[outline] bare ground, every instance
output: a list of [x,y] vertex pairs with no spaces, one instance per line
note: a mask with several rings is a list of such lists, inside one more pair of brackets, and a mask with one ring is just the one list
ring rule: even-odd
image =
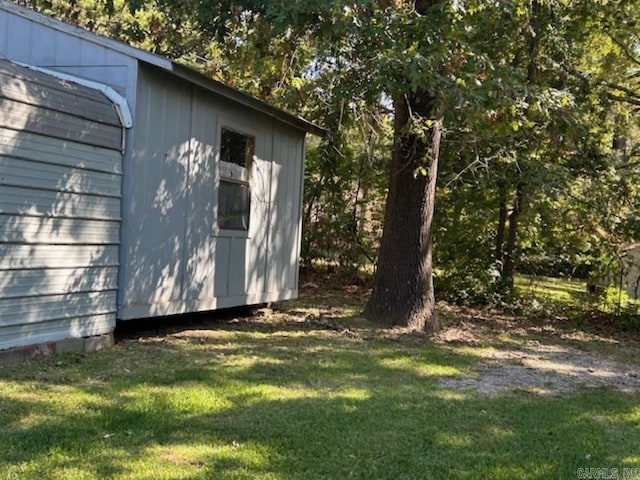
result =
[[[477,358],[473,372],[463,377],[443,377],[438,383],[444,388],[466,391],[475,391],[489,396],[512,391],[527,391],[538,395],[551,396],[573,393],[582,388],[611,388],[630,393],[640,392],[640,332],[623,332],[608,318],[594,318],[581,325],[574,325],[565,318],[540,318],[532,319],[490,310],[455,307],[441,304],[438,309],[445,328],[432,339],[438,344]],[[365,287],[347,286],[328,294],[315,284],[304,290],[301,297],[323,298],[320,302],[335,306],[318,312],[317,317],[330,319],[340,315],[340,298],[366,297],[369,292]],[[401,332],[388,330],[385,335],[395,335]],[[347,329],[345,333],[353,335],[354,331]]]
[[559,395],[574,392],[581,388],[590,387],[614,388],[626,392],[640,392],[640,350],[638,341],[630,335],[623,335],[618,332],[596,333],[558,327],[551,321],[527,321],[521,318],[470,310],[463,311],[445,307],[446,328],[435,337],[435,341],[477,357],[473,374],[459,378],[444,378],[439,381],[442,387],[463,390],[473,390],[489,396],[509,391],[526,391],[541,395]]
[[[632,335],[615,333],[611,335],[555,327],[553,322],[529,322],[521,318],[480,311],[462,311],[456,308],[444,307],[444,329],[428,340],[456,352],[476,358],[472,373],[461,377],[442,377],[438,384],[443,388],[465,391],[474,391],[489,396],[509,392],[524,391],[543,396],[554,396],[573,393],[582,388],[611,388],[630,393],[640,392],[640,342]],[[318,309],[314,314],[288,318],[293,323],[304,323],[310,328],[322,328],[330,330],[336,335],[365,339],[369,336],[395,338],[401,340],[423,335],[397,328],[372,331],[372,327],[362,318],[341,318],[340,308]]]
[[[581,326],[572,325],[562,318],[529,319],[496,311],[439,305],[439,312],[444,324],[443,330],[431,338],[401,329],[379,329],[357,316],[368,293],[365,285],[336,285],[328,290],[322,282],[303,284],[299,300],[280,304],[239,320],[234,318],[227,322],[227,328],[253,330],[263,328],[272,329],[274,311],[281,328],[324,330],[329,334],[361,341],[371,336],[394,338],[404,341],[416,340],[427,345],[432,342],[455,352],[476,358],[472,372],[461,377],[441,377],[438,384],[443,388],[464,391],[474,391],[489,396],[507,392],[524,391],[543,396],[554,396],[573,393],[583,388],[611,388],[630,393],[640,393],[640,332],[630,333],[622,332],[607,319],[599,319]],[[200,325],[201,316],[189,319],[187,329],[182,322],[176,330],[201,336],[207,331],[213,335],[218,327]]]

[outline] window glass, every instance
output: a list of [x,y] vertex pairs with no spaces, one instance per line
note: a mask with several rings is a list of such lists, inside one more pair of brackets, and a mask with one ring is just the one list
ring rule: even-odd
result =
[[250,169],[254,148],[254,137],[243,134],[227,128],[222,128],[221,132],[220,153],[220,163],[219,167],[220,177],[218,199],[218,225],[219,229],[248,230],[250,213]]
[[249,223],[250,201],[250,194],[249,185],[221,180],[219,194],[219,211],[218,218],[219,228],[224,229],[248,230]]
[[230,163],[246,168],[249,166],[251,158],[253,154],[253,138],[229,129],[222,128],[221,142],[220,161]]

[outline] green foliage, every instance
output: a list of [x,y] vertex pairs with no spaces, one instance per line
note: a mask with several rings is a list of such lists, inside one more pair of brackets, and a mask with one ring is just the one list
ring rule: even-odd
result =
[[541,318],[562,318],[577,324],[583,324],[588,318],[598,327],[613,325],[618,329],[628,331],[640,331],[640,305],[637,300],[630,298],[626,292],[615,286],[606,287],[603,292],[599,294],[587,293],[587,285],[584,280],[548,277],[533,275],[517,275],[515,285],[515,295],[510,299],[508,304],[501,305],[505,310],[515,314]]
[[[464,108],[450,110],[450,128],[442,153],[441,179],[436,220],[437,242],[436,260],[439,268],[450,271],[447,276],[468,279],[470,288],[475,289],[476,279],[495,265],[502,266],[496,245],[507,240],[509,222],[499,224],[499,211],[502,198],[506,213],[514,211],[516,190],[519,204],[515,250],[509,254],[524,272],[551,275],[586,276],[591,272],[604,269],[621,244],[637,239],[638,198],[638,170],[628,166],[637,164],[637,112],[629,106],[635,101],[637,60],[628,54],[637,50],[637,36],[627,28],[640,13],[637,7],[625,6],[626,21],[619,23],[611,22],[620,6],[594,2],[591,7],[559,2],[533,2],[529,4],[503,4],[503,8],[481,7],[477,18],[485,20],[470,29],[471,40],[491,68],[479,76],[456,82],[475,93],[448,93],[461,101]],[[611,83],[618,80],[631,82],[624,92],[629,98],[612,100]],[[621,136],[627,139],[623,162],[619,151],[612,150],[612,139]],[[618,44],[610,38],[613,23],[619,39]],[[615,63],[615,73],[602,66]],[[492,290],[493,284],[483,282],[484,290]],[[591,9],[597,4],[599,15],[594,17]],[[467,88],[479,83],[478,88]]]
[[534,275],[517,275],[515,279],[515,290],[510,302],[504,305],[505,310],[517,315],[522,315],[534,318],[547,319],[554,318],[579,324],[590,316],[599,312],[596,300],[587,293],[587,286],[585,280],[566,278],[562,278]]
[[505,297],[500,287],[500,272],[494,267],[488,266],[484,263],[474,258],[466,257],[464,262],[457,264],[447,264],[447,270],[436,270],[435,281],[435,290],[439,299],[458,305],[495,305],[500,303]]
[[613,315],[620,328],[624,330],[640,330],[640,303],[635,299],[630,298],[626,291],[618,287],[608,286],[605,290],[600,299],[601,304],[604,311]]
[[[492,251],[495,244],[495,221],[492,208],[488,207],[493,201],[488,190],[482,188],[483,172],[476,172],[475,175],[468,175],[453,184],[441,185],[438,191],[438,200],[437,213],[434,220],[434,262],[437,267],[435,288],[438,298],[455,303],[470,304],[480,304],[493,303],[500,295],[500,272],[493,255],[487,253]],[[445,172],[447,163],[451,160],[448,144],[443,151],[443,160]]]
[[[640,105],[639,4],[622,0],[485,2],[480,0],[405,2],[296,0],[292,2],[165,0],[34,0],[28,3],[42,12],[196,67],[205,73],[330,128],[331,137],[309,147],[306,169],[303,253],[305,262],[331,262],[350,267],[375,262],[382,224],[391,150],[402,131],[394,132],[389,109],[392,98],[426,90],[445,117],[434,229],[435,260],[439,295],[453,301],[484,302],[509,293],[505,256],[522,272],[583,277],[603,273],[614,263],[620,244],[640,240],[640,131],[637,112]],[[419,139],[427,139],[435,117],[434,112],[414,112],[408,129]],[[513,245],[509,246],[510,223],[515,224]],[[427,172],[423,165],[415,165],[416,176]],[[512,218],[501,223],[500,211]]]
[[305,174],[305,198],[303,214],[304,235],[302,255],[304,263],[311,264],[315,261],[334,262],[344,268],[354,268],[375,263],[378,241],[382,226],[382,216],[386,182],[386,166],[391,147],[388,143],[390,125],[388,117],[360,111],[352,104],[343,105],[338,115],[326,118],[342,123],[334,126],[332,137],[309,149]]

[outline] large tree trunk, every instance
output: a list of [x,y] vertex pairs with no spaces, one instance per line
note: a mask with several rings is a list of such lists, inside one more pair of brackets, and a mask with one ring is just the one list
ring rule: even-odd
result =
[[[430,130],[430,138],[426,141],[416,135],[406,131],[412,113],[429,119],[433,111],[434,99],[423,92],[410,97],[400,96],[394,99],[395,115],[395,142],[391,167],[389,189],[386,204],[384,226],[373,290],[364,312],[367,318],[380,324],[404,326],[419,330],[436,331],[440,326],[435,313],[435,302],[433,285],[431,228],[434,209],[435,191],[442,123],[438,118]],[[421,167],[426,171],[426,175],[419,171]]]

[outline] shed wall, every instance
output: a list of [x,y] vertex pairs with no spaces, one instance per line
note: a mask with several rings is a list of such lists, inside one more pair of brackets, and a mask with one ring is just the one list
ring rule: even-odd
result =
[[633,299],[637,299],[640,298],[640,248],[636,247],[625,252],[623,256],[623,281],[624,287],[629,297]]
[[[140,70],[135,120],[136,132],[131,163],[125,164],[123,227],[122,266],[120,275],[119,318],[126,319],[207,310],[293,298],[297,293],[297,273],[300,237],[300,218],[304,132],[280,124],[272,119],[156,69],[142,66]],[[251,219],[249,232],[218,230],[216,217],[217,209],[219,134],[223,125],[255,137],[255,150],[251,170]]]
[[[135,119],[135,130],[128,130],[123,164],[116,152],[116,131],[100,115],[110,115],[105,103],[101,112],[95,104],[88,119],[82,112],[88,111],[80,92],[40,97],[40,104],[30,104],[14,86],[7,86],[3,105],[7,127],[0,128],[0,138],[20,138],[8,154],[0,157],[2,172],[10,181],[0,183],[2,225],[19,225],[0,237],[0,271],[15,272],[0,279],[0,299],[15,298],[40,278],[28,297],[42,295],[64,295],[56,300],[81,306],[111,305],[114,289],[118,292],[119,316],[124,319],[204,310],[292,298],[297,294],[297,270],[301,229],[300,222],[304,133],[301,120],[273,114],[275,109],[262,107],[227,88],[210,91],[207,81],[166,60],[90,33],[0,0],[0,56],[107,84],[124,96]],[[256,137],[256,157],[252,165],[251,230],[245,233],[221,231],[216,228],[219,134],[222,125],[233,127]],[[106,324],[113,324],[112,306],[102,308]],[[43,311],[48,309],[30,304],[20,311]],[[43,88],[33,76],[31,89]],[[121,191],[125,201],[120,225]],[[31,118],[29,125],[18,125],[22,118]],[[93,127],[78,124],[82,121],[95,122]],[[118,257],[118,237],[124,242]],[[123,267],[116,282],[119,260]],[[91,292],[110,292],[98,297]],[[80,310],[67,313],[77,317]],[[41,327],[29,326],[34,333]]]
[[[122,132],[115,110],[99,92],[20,67],[0,60],[0,349],[108,333],[113,330],[115,322],[120,214],[121,146]],[[62,118],[66,124],[65,130],[58,129]]]
[[93,41],[92,35],[87,32],[47,17],[35,14],[27,9],[5,4],[0,0],[0,56],[18,62],[48,68],[109,85],[129,100],[129,108],[134,108],[135,102],[136,72],[137,60]]

